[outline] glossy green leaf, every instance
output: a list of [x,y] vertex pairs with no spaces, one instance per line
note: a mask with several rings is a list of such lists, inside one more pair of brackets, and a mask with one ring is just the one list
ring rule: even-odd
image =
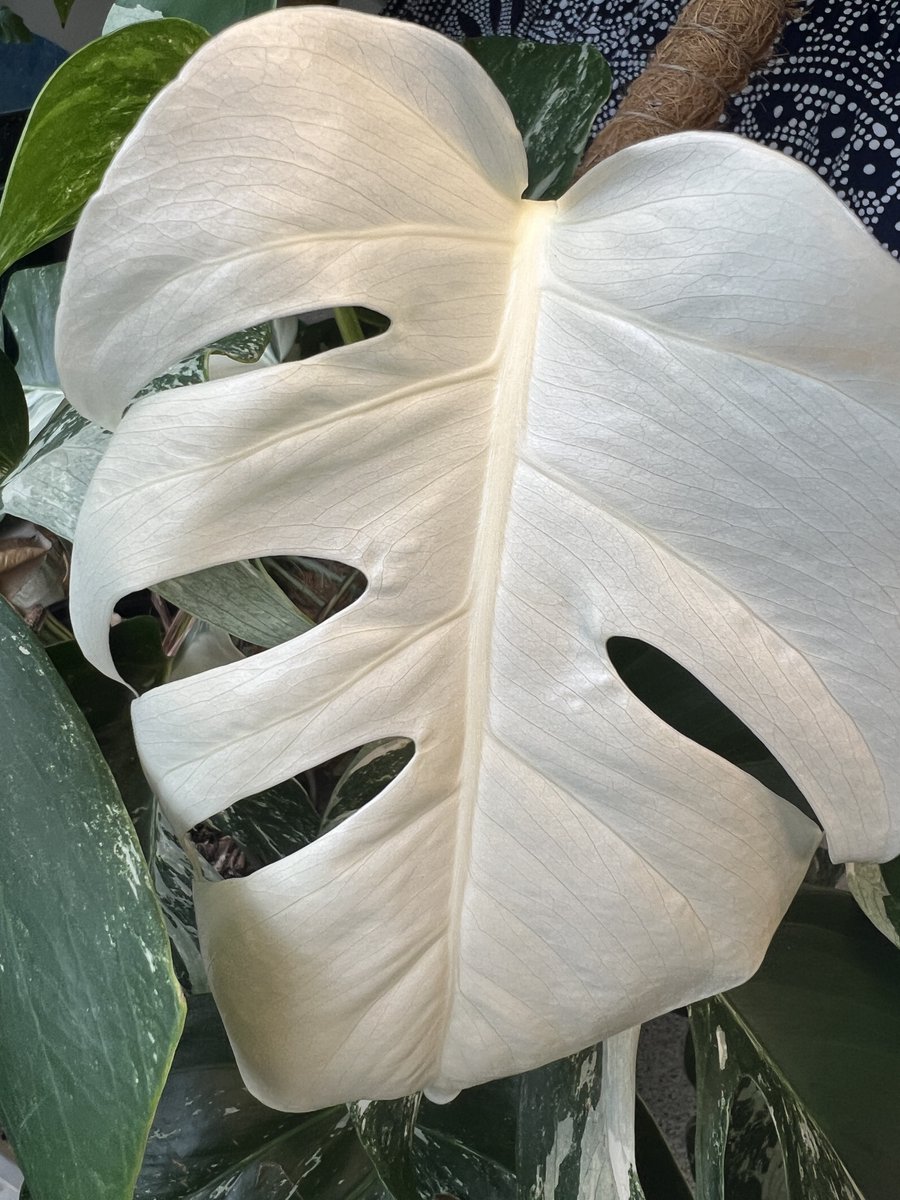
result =
[[[426,1113],[420,1113],[418,1095],[394,1101],[359,1102],[350,1107],[358,1135],[382,1182],[394,1200],[429,1200],[438,1194],[473,1200],[514,1200],[516,1191],[514,1175],[509,1168],[443,1129],[432,1128],[427,1118],[441,1107],[430,1105]],[[448,1106],[451,1111],[459,1101],[454,1101]]]
[[[87,721],[112,772],[145,854],[151,855],[155,836],[155,800],[141,768],[135,745],[130,716],[132,692],[98,672],[87,662],[74,640],[50,647],[48,653]],[[169,663],[162,651],[159,623],[150,617],[136,617],[121,622],[111,629],[111,643],[121,677],[140,694],[164,681],[168,675]]]
[[[765,1166],[776,1167],[781,1159],[767,1143],[765,1126],[745,1084],[748,1079],[763,1095],[782,1148],[788,1200],[894,1200],[900,1168],[900,1148],[895,1131],[900,1107],[900,954],[893,952],[845,893],[812,889],[799,896],[776,935],[758,973],[744,986],[691,1007],[698,1085],[697,1200],[723,1200],[725,1178],[765,1177]],[[737,1143],[751,1162],[726,1163],[726,1140],[729,1126],[735,1127],[734,1097],[742,1101],[736,1112],[756,1127]]]
[[343,1106],[314,1113],[288,1114],[265,1107],[244,1089],[219,1017],[210,996],[191,997],[185,1029],[154,1120],[134,1200],[213,1200],[224,1196],[258,1200],[285,1200],[298,1194],[322,1200],[339,1200],[380,1195],[381,1189]]
[[19,15],[11,10],[7,5],[0,5],[0,44],[14,44],[27,43],[32,40],[33,35]]
[[109,442],[109,434],[92,423],[84,424],[66,405],[59,413],[69,435],[59,438],[52,449],[46,440],[10,478],[3,491],[3,504],[7,511],[37,524],[70,541],[74,539],[78,515],[89,483]]
[[28,410],[23,389],[14,367],[6,355],[0,352],[0,482],[16,466],[28,448]]
[[319,817],[304,787],[297,780],[290,780],[242,801],[238,805],[225,811],[214,820],[215,827],[231,835],[247,854],[252,866],[257,867],[278,861],[313,841],[319,834]]
[[414,1137],[414,1160],[420,1200],[429,1200],[438,1195],[458,1197],[462,1200],[515,1200],[515,1176],[501,1165],[465,1146],[418,1123]]
[[570,184],[585,148],[597,112],[611,94],[612,77],[608,64],[596,47],[584,44],[551,45],[503,37],[480,37],[466,40],[465,45],[494,81],[509,105],[521,134],[528,161],[528,187],[525,195],[533,199],[557,199]]
[[147,1131],[182,1024],[183,1008],[158,907],[129,820],[87,724],[35,638],[4,604],[0,604],[0,705],[3,733],[2,773],[4,864],[0,902],[0,1078],[0,1119],[13,1144],[35,1200],[130,1200]]
[[464,1090],[449,1104],[437,1104],[423,1097],[419,1112],[420,1122],[436,1133],[466,1146],[485,1158],[489,1158],[511,1173],[515,1173],[517,1157],[517,1132],[522,1076],[517,1075],[495,1080]]
[[155,378],[137,393],[137,398],[205,381],[215,374],[224,374],[229,372],[214,364],[214,359],[227,359],[242,365],[259,364],[269,350],[266,362],[272,363],[280,361],[284,340],[291,341],[296,321],[287,322],[289,331],[285,332],[285,322],[280,321],[262,323],[215,340],[205,347],[191,354]]
[[232,635],[250,643],[267,647],[277,645],[312,628],[313,623],[296,608],[264,570],[246,560],[212,567],[160,583],[154,589],[170,602],[201,619],[227,630]]
[[175,74],[206,38],[205,31],[189,22],[170,20],[131,27],[91,43],[65,61],[47,83],[34,105],[17,149],[0,203],[0,274],[26,254],[72,228],[85,202],[95,190],[114,153],[150,100]]
[[321,824],[323,832],[333,827],[367,803],[383,790],[402,770],[411,761],[414,751],[413,742],[403,738],[389,738],[375,742],[360,748],[337,782],[322,817]]
[[[2,312],[14,335],[17,345],[16,370],[24,389],[29,412],[30,441],[34,441],[64,400],[56,367],[53,348],[54,331],[64,267],[61,263],[44,266],[17,271],[11,277],[4,300]],[[84,419],[78,416],[78,422],[84,425]]]
[[146,0],[145,4],[138,0],[119,0],[111,8],[104,27],[105,34],[129,24],[166,17],[188,20],[215,34],[230,25],[276,7],[277,0]]
[[518,1200],[581,1200],[588,1195],[603,1200],[644,1200],[634,1160],[635,1061],[639,1031],[638,1027],[608,1039],[603,1045],[593,1047],[529,1072],[522,1077],[517,1136]]
[[154,885],[172,947],[176,970],[179,980],[187,992],[195,995],[208,992],[209,986],[205,967],[201,954],[192,891],[194,868],[183,847],[161,813],[157,812],[157,827],[152,872]]
[[[90,428],[95,430],[99,428],[85,419],[65,401],[61,400],[58,406],[51,414],[37,435],[32,441],[28,451],[14,474],[16,477],[23,472],[44,455],[66,444],[80,431]],[[26,387],[26,400],[29,391]]]
[[418,1095],[394,1101],[360,1102],[349,1107],[359,1135],[381,1178],[395,1200],[429,1200],[437,1191],[474,1200],[498,1200],[515,1195],[516,1129],[521,1077],[516,1076],[464,1090],[449,1104],[435,1104]]
[[61,287],[65,268],[61,262],[15,271],[10,278],[3,303],[3,314],[10,325],[18,346],[17,371],[24,385],[59,388],[59,377],[54,356],[54,333]]
[[359,1138],[382,1183],[394,1200],[418,1200],[419,1193],[415,1160],[415,1132],[421,1097],[419,1093],[412,1096],[390,1101],[357,1102],[351,1105],[349,1111]]

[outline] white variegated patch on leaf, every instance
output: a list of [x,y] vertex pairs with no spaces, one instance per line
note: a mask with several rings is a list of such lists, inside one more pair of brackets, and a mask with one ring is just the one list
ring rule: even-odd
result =
[[[84,650],[108,672],[107,622],[119,596],[175,575],[250,556],[300,554],[347,562],[369,578],[364,597],[319,628],[256,656],[155,690],[134,704],[141,756],[177,830],[349,748],[391,736],[414,739],[417,754],[393,784],[317,842],[245,879],[196,885],[209,978],[250,1088],[268,1103],[293,1110],[427,1089],[435,1096],[551,1060],[751,975],[821,836],[815,824],[744,773],[670,729],[624,687],[605,651],[613,635],[649,641],[686,666],[765,741],[811,802],[838,858],[897,855],[900,542],[900,269],[807,168],[729,134],[684,134],[628,149],[589,173],[560,202],[525,202],[526,156],[505,102],[463,49],[421,28],[332,9],[287,9],[229,30],[200,50],[128,138],[76,232],[58,331],[58,363],[71,403],[117,431],[83,507],[73,566],[73,614]],[[297,362],[126,403],[165,364],[237,327],[333,305],[364,305],[391,318],[387,335]]]

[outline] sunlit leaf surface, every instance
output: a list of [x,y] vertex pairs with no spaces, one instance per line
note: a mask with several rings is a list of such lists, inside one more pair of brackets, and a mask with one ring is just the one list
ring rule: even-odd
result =
[[[197,884],[196,900],[211,983],[249,1087],[270,1104],[301,1110],[348,1098],[392,1098],[426,1088],[433,1097],[561,1057],[675,1006],[741,982],[754,971],[821,835],[816,824],[754,779],[666,725],[625,687],[605,652],[610,637],[633,638],[664,650],[724,702],[781,762],[824,826],[835,857],[884,858],[899,852],[897,812],[900,292],[900,270],[809,170],[772,152],[726,134],[684,134],[626,150],[589,173],[558,202],[523,201],[526,156],[506,103],[462,48],[422,29],[342,11],[281,10],[226,32],[198,53],[129,139],[76,232],[58,332],[59,370],[72,403],[117,431],[85,501],[73,561],[73,616],[86,653],[109,671],[108,620],[118,596],[164,578],[238,559],[296,553],[350,564],[368,579],[363,597],[319,627],[262,654],[153,691],[134,704],[141,757],[177,830],[354,747],[397,736],[415,742],[414,759],[386,790],[313,843],[243,879]],[[366,307],[391,318],[387,334],[319,356],[140,400],[122,417],[130,398],[168,363],[238,326],[338,305]]]

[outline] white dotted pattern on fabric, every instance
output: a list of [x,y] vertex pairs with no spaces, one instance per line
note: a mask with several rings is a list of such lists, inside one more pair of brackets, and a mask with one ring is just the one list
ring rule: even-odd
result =
[[[896,258],[900,251],[900,8],[895,1],[813,0],[801,19],[788,25],[778,54],[732,102],[722,127],[782,151],[815,169]],[[614,77],[613,95],[598,117],[598,125],[611,117],[626,87],[642,70],[652,50],[677,17],[682,0],[609,0],[605,3],[570,0],[389,0],[385,13],[434,27],[454,38],[496,34],[550,43],[587,42],[597,45],[609,61]]]

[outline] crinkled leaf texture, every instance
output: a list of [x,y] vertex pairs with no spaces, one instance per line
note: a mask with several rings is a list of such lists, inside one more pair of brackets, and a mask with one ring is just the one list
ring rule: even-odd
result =
[[[77,230],[58,329],[58,359],[68,397],[90,417],[117,429],[85,502],[73,562],[73,615],[86,653],[111,672],[106,629],[117,597],[166,577],[249,556],[305,553],[355,565],[370,581],[363,599],[313,631],[254,657],[155,690],[134,703],[141,756],[178,830],[351,747],[394,735],[415,739],[414,760],[378,797],[320,840],[244,879],[196,885],[209,977],[249,1087],[269,1104],[290,1109],[428,1090],[435,1096],[554,1059],[663,1011],[745,980],[756,967],[820,837],[816,825],[753,779],[667,727],[623,686],[604,650],[611,635],[645,639],[685,665],[763,739],[811,801],[837,857],[888,857],[900,851],[897,832],[900,270],[807,168],[727,134],[683,134],[626,150],[587,174],[560,202],[525,202],[526,156],[504,100],[461,48],[424,29],[333,9],[286,9],[228,30],[197,54],[130,135]],[[389,333],[321,356],[126,404],[142,384],[186,352],[238,327],[327,305],[365,305],[391,317]]]

